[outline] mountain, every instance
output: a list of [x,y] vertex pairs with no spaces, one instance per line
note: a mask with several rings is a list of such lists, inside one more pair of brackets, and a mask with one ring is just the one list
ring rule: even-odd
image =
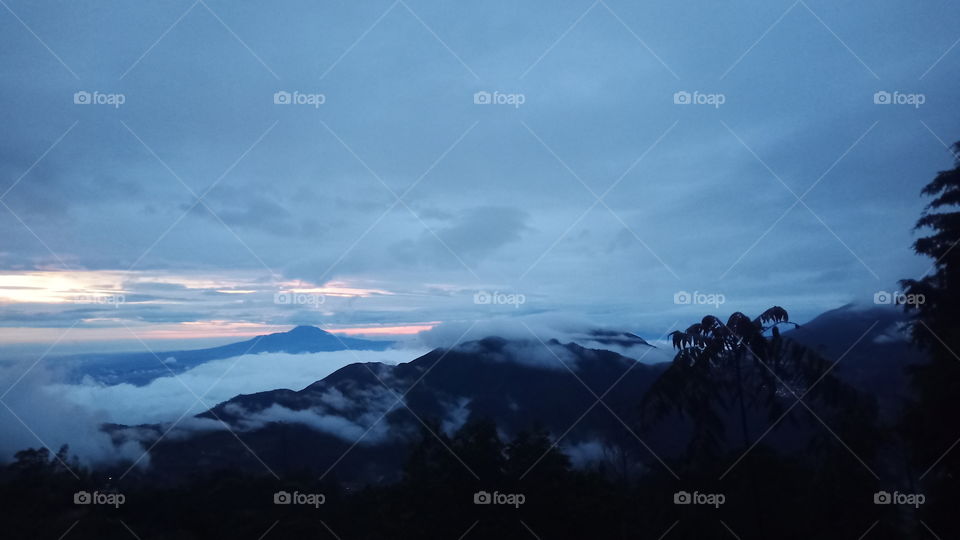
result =
[[71,366],[70,379],[76,381],[88,376],[101,383],[109,385],[127,383],[142,386],[159,377],[169,376],[171,372],[178,374],[204,363],[248,354],[277,353],[297,354],[349,350],[368,350],[383,351],[394,344],[389,341],[378,341],[338,336],[312,326],[298,326],[289,331],[259,336],[243,341],[205,349],[157,352],[94,354],[79,355],[63,358],[64,362]]
[[383,390],[396,399],[403,395],[416,415],[462,424],[466,416],[458,417],[457,412],[503,420],[501,427],[511,432],[530,427],[538,421],[546,427],[568,428],[563,423],[592,404],[598,396],[608,391],[605,401],[610,404],[635,401],[637,391],[643,391],[663,368],[644,365],[611,351],[588,349],[574,343],[563,344],[553,339],[544,346],[538,342],[507,340],[496,336],[466,343],[454,349],[437,349],[408,363],[391,366],[375,363],[349,365],[296,393],[283,390],[238,397],[217,406],[200,417],[219,417],[233,424],[238,417],[230,411],[239,406],[248,414],[263,410],[268,405],[303,411],[319,403],[329,403],[325,396],[373,395]]
[[[652,364],[603,348],[584,347],[587,342],[644,353],[653,351],[665,358],[673,354],[629,333],[593,330],[574,337],[580,342],[541,341],[489,337],[447,349],[436,349],[407,363],[391,365],[376,362],[349,364],[301,390],[279,389],[234,397],[172,428],[166,425],[108,428],[117,444],[135,440],[150,450],[151,469],[170,481],[205,471],[236,468],[256,472],[310,469],[322,474],[335,468],[338,479],[353,482],[395,481],[409,446],[427,429],[434,434],[451,434],[471,419],[492,420],[507,439],[524,430],[545,429],[570,456],[591,452],[594,457],[633,453],[646,466],[655,466],[654,457],[679,457],[691,432],[690,417],[676,410],[652,429],[641,430],[640,404],[649,389],[671,365],[665,361]],[[828,423],[836,425],[844,415],[854,414],[849,401],[830,402],[851,387],[856,403],[877,401],[883,415],[893,415],[906,391],[904,367],[924,358],[906,343],[901,328],[906,319],[900,311],[886,308],[845,306],[825,313],[796,330],[783,333],[791,352],[838,362],[819,392],[806,398]],[[764,444],[783,449],[805,448],[815,436],[829,441],[832,434],[798,408],[795,416],[767,434],[774,419],[758,408],[747,415],[752,437],[765,433]],[[715,417],[738,440],[726,439],[731,448],[740,444],[737,414],[731,405]],[[301,329],[265,338],[264,348],[294,337],[320,336],[318,329]],[[795,398],[788,392],[777,392],[773,411],[787,410]],[[732,395],[722,399],[733,404]]]
[[289,331],[258,336],[249,340],[205,350],[210,354],[217,355],[220,359],[245,354],[257,354],[265,352],[280,352],[293,354],[335,351],[351,349],[356,350],[385,350],[394,343],[389,341],[379,341],[337,336],[314,326],[298,326]]
[[600,329],[591,330],[587,335],[587,337],[605,345],[619,345],[627,347],[640,346],[647,346],[654,347],[642,338],[632,333],[627,332],[615,331]]
[[881,413],[888,417],[898,411],[909,391],[905,371],[908,366],[921,363],[925,360],[925,354],[909,343],[905,328],[908,318],[902,309],[890,306],[860,306],[850,304],[825,312],[799,328],[783,333],[784,337],[794,340],[816,351],[825,358],[838,362],[835,369],[839,377],[860,390],[877,396]]
[[633,333],[623,331],[604,329],[593,329],[584,332],[571,334],[570,340],[588,348],[604,349],[616,352],[624,356],[642,361],[648,364],[652,364],[671,361],[673,357],[673,350],[659,348]]
[[[354,363],[299,391],[282,389],[235,397],[192,419],[188,431],[159,439],[165,428],[161,426],[115,427],[112,431],[118,443],[135,436],[148,447],[159,441],[151,453],[151,466],[174,478],[203,470],[235,467],[264,472],[260,459],[272,469],[289,470],[306,467],[322,471],[336,463],[339,478],[376,482],[397,474],[405,450],[427,424],[433,432],[451,433],[471,418],[495,420],[499,429],[511,437],[522,430],[542,428],[557,436],[564,433],[563,446],[619,441],[628,436],[621,420],[631,427],[639,422],[638,400],[666,365],[647,365],[610,351],[585,348],[575,343],[524,341],[490,337],[448,349],[436,349],[410,362],[394,366],[377,363]],[[606,406],[596,403],[601,395]],[[229,424],[233,434],[222,427]]]

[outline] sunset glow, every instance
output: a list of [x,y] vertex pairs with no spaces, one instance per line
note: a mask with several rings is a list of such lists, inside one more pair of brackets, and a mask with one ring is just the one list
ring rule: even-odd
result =
[[79,301],[89,295],[114,295],[123,293],[123,285],[122,272],[70,272],[36,271],[34,272],[12,273],[0,274],[0,303],[51,303],[55,304]]
[[398,336],[405,335],[414,335],[424,331],[430,330],[440,323],[438,320],[433,322],[411,325],[383,326],[370,326],[346,328],[328,329],[331,333],[353,336],[387,336],[394,335]]

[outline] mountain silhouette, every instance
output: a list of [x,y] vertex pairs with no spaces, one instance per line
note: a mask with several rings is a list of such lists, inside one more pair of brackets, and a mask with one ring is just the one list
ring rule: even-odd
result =
[[[263,472],[262,461],[277,470],[313,469],[322,470],[336,463],[340,479],[380,482],[398,473],[402,452],[419,433],[424,424],[437,426],[431,429],[452,432],[471,419],[492,419],[507,435],[539,427],[564,436],[563,445],[621,438],[622,421],[632,424],[639,422],[637,400],[665,368],[665,364],[647,365],[610,351],[586,348],[574,343],[528,341],[489,337],[448,349],[436,349],[405,364],[389,365],[376,362],[350,364],[299,391],[282,389],[237,396],[195,417],[207,427],[184,436],[160,438],[165,426],[110,427],[116,442],[133,435],[151,434],[140,441],[148,445],[158,442],[151,453],[151,468],[171,478],[186,477],[200,470],[237,468]],[[601,394],[617,416],[596,403]]]
[[896,306],[877,305],[865,306],[848,304],[839,308],[825,312],[799,328],[784,333],[784,337],[794,340],[814,350],[824,357],[837,363],[835,370],[841,378],[860,390],[880,397],[878,405],[882,414],[889,417],[897,412],[908,394],[908,383],[904,375],[906,367],[924,362],[926,357],[921,351],[909,343],[904,326],[908,320],[907,315]]
[[[448,348],[438,348],[407,363],[392,365],[376,362],[350,364],[300,390],[280,389],[236,396],[193,418],[189,428],[163,438],[167,426],[108,427],[117,443],[134,438],[151,449],[151,469],[171,480],[211,469],[241,469],[256,473],[268,468],[286,471],[305,469],[324,471],[335,465],[341,480],[378,483],[397,479],[404,450],[427,425],[433,432],[451,433],[470,420],[492,420],[507,438],[530,429],[544,429],[566,450],[584,445],[613,452],[634,452],[648,460],[655,454],[676,457],[683,451],[691,424],[681,415],[643,433],[640,404],[645,393],[670,365],[667,361],[651,364],[605,349],[585,347],[574,342],[509,339],[493,336]],[[903,368],[907,362],[923,360],[915,351],[905,358],[906,343],[896,337],[905,316],[896,309],[844,307],[825,313],[799,329],[782,334],[791,347],[811,351],[829,361],[841,360],[833,374],[863,395],[885,396],[905,391]],[[276,350],[276,346],[305,343],[314,348],[329,335],[316,328],[300,327],[292,331],[263,337],[255,350]],[[819,427],[785,424],[765,438],[774,447],[800,447]],[[589,331],[581,342],[606,340],[615,348],[655,348],[640,337],[625,332]],[[761,414],[749,417],[751,433],[762,433],[771,422]],[[718,412],[717,420],[731,427],[736,421],[732,410]],[[897,400],[881,399],[885,407],[896,407]],[[786,408],[792,401],[787,393],[779,397]]]

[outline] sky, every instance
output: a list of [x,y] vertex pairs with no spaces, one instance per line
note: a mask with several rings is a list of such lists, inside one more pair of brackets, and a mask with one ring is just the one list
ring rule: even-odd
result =
[[232,339],[309,324],[353,335],[406,336],[441,325],[542,316],[568,317],[655,337],[710,313],[749,313],[781,304],[799,321],[847,303],[872,303],[877,291],[895,291],[897,279],[922,276],[931,262],[912,255],[913,224],[926,204],[918,192],[938,171],[953,166],[948,145],[959,138],[956,70],[960,62],[957,2],[857,1],[625,2],[621,0],[459,3],[419,0],[250,2],[191,0],[150,3],[3,0],[0,12],[0,227],[0,345],[85,343],[89,346]]

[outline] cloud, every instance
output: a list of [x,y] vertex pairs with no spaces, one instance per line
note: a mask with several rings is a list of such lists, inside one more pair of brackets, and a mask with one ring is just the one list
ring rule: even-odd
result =
[[[301,389],[346,365],[358,362],[379,362],[392,365],[411,360],[427,351],[410,349],[381,351],[344,351],[304,354],[264,353],[208,362],[174,377],[161,377],[142,387],[126,384],[106,386],[87,379],[79,384],[64,384],[64,374],[53,370],[43,361],[30,369],[33,359],[4,363],[0,369],[0,381],[4,388],[12,388],[3,400],[12,410],[0,409],[0,459],[9,459],[16,451],[45,444],[55,450],[65,443],[85,464],[138,459],[144,454],[144,441],[151,441],[168,430],[166,438],[177,439],[193,436],[194,432],[227,429],[219,420],[193,416],[235,396],[282,388]],[[294,411],[277,405],[252,414],[245,411],[237,429],[252,429],[271,421],[298,423],[352,442],[381,416],[397,405],[395,396],[384,388],[375,388],[347,397],[335,388],[329,388],[320,398],[321,404],[314,410]],[[383,441],[388,424],[383,422],[363,439],[370,444]],[[118,445],[100,428],[105,422],[131,426],[115,432]],[[205,396],[202,403],[197,403],[197,396]],[[154,427],[136,426],[151,423]]]
[[272,403],[266,408],[252,410],[237,402],[229,403],[224,407],[224,412],[229,413],[232,429],[243,431],[258,430],[270,423],[280,423],[297,424],[335,436],[349,443],[376,444],[385,441],[391,434],[389,422],[384,419],[391,411],[405,406],[401,397],[385,387],[375,387],[357,389],[348,397],[334,387],[326,388],[317,401],[313,399],[311,407],[303,409],[292,409],[278,403]]
[[[0,188],[10,211],[0,212],[0,272],[47,269],[63,274],[101,270],[248,277],[263,286],[246,298],[185,289],[161,291],[133,285],[124,308],[79,310],[73,305],[19,306],[2,317],[5,327],[78,326],[221,320],[281,324],[293,319],[358,324],[495,319],[503,313],[471,304],[468,291],[496,283],[529,299],[517,312],[575,312],[599,325],[636,326],[649,339],[678,319],[682,327],[704,316],[703,306],[675,306],[671,297],[677,290],[723,292],[729,309],[753,313],[778,303],[802,320],[876,289],[872,271],[886,282],[923,273],[930,265],[910,252],[913,223],[923,206],[918,189],[951,159],[936,138],[950,142],[960,103],[943,93],[954,86],[949,55],[918,82],[917,58],[938,59],[956,39],[945,23],[960,14],[957,2],[933,11],[917,4],[880,0],[869,17],[846,3],[831,10],[828,22],[883,81],[911,80],[930,97],[921,111],[933,136],[908,109],[872,104],[878,80],[810,15],[795,11],[734,66],[751,42],[782,14],[782,7],[753,0],[718,10],[668,5],[652,16],[647,4],[622,2],[615,17],[591,14],[536,62],[548,43],[583,12],[578,6],[516,5],[506,26],[499,11],[460,3],[457,14],[427,3],[417,9],[451,47],[447,51],[404,10],[394,10],[340,63],[338,56],[370,22],[363,4],[297,1],[294,11],[243,10],[226,3],[216,10],[251,50],[245,52],[206,10],[191,10],[161,46],[150,47],[178,15],[163,2],[135,8],[121,2],[93,15],[80,4],[11,2],[26,21],[47,21],[48,28],[35,27],[49,50],[10,19],[0,56],[7,68],[0,83],[5,129],[0,135]],[[398,293],[395,297],[280,308],[266,289],[273,280],[366,279]],[[124,93],[127,103],[119,109],[72,104],[73,93],[83,90]],[[723,92],[728,99],[720,111],[671,101],[675,91]],[[275,105],[271,98],[277,90],[325,93],[323,108]],[[477,90],[524,93],[524,107],[477,106],[470,99]],[[623,24],[634,28],[657,54],[641,49]],[[693,25],[698,39],[676,42]],[[49,51],[77,71],[74,78]],[[183,215],[201,193],[205,202]],[[803,205],[790,209],[807,189]]]
[[876,334],[872,341],[877,344],[899,343],[904,344],[908,343],[910,339],[909,323],[895,322],[886,327]]
[[447,347],[455,343],[475,340],[490,336],[496,336],[512,340],[529,340],[538,338],[546,342],[552,339],[567,341],[572,336],[594,326],[588,319],[581,315],[560,312],[550,313],[525,313],[502,315],[492,311],[489,318],[471,320],[446,322],[420,334],[418,342],[428,348]]
[[634,359],[645,364],[653,364],[672,361],[675,353],[669,340],[645,339],[649,345],[637,344],[630,345],[622,343],[601,342],[586,336],[573,336],[574,341],[585,348],[607,350],[614,352],[626,357]]
[[[654,343],[659,336],[641,336],[657,348],[652,348],[640,345],[630,346],[602,343],[588,336],[589,331],[601,329],[595,322],[581,315],[568,313],[547,313],[519,314],[512,316],[503,316],[477,321],[454,321],[441,324],[428,331],[421,333],[415,342],[426,347],[448,347],[458,342],[462,343],[495,336],[518,342],[527,342],[520,351],[513,344],[508,349],[511,358],[526,365],[566,369],[549,350],[559,355],[562,360],[573,366],[566,350],[552,345],[548,351],[543,345],[555,340],[564,343],[574,342],[588,349],[609,350],[649,364],[673,360],[673,353],[668,342]],[[622,332],[633,330],[621,327],[610,327],[605,329]]]
[[114,462],[120,460],[136,461],[146,449],[133,440],[116,446],[109,435],[100,430],[103,423],[110,421],[109,416],[102,412],[75,402],[62,394],[46,391],[60,375],[41,363],[34,365],[32,360],[10,363],[0,366],[0,383],[6,392],[3,397],[4,407],[0,409],[0,461],[10,460],[18,450],[47,446],[54,453],[64,444],[70,445],[70,456],[76,455],[84,465]]
[[469,406],[471,399],[461,397],[451,404],[447,404],[447,413],[441,423],[441,429],[446,435],[451,436],[465,424],[469,418],[470,412]]
[[525,210],[515,207],[483,206],[463,210],[455,214],[428,212],[440,225],[427,223],[417,240],[402,240],[393,247],[393,252],[400,260],[414,262],[431,267],[439,267],[460,266],[459,259],[475,264],[492,255],[505,245],[521,240],[523,234],[528,228],[529,215]]
[[[268,353],[236,357],[204,363],[176,376],[161,377],[142,387],[126,384],[106,386],[87,379],[80,384],[50,383],[45,388],[50,395],[56,395],[79,410],[89,411],[105,421],[129,425],[170,422],[185,414],[189,418],[235,396],[283,388],[299,390],[323,378],[342,367],[357,362],[382,362],[390,365],[408,361],[426,351],[420,350],[389,350],[385,351],[342,351],[302,354]],[[333,410],[349,404],[346,400],[337,408],[338,396],[332,390],[325,398]],[[197,402],[197,396],[203,397],[202,402]]]
[[370,445],[382,442],[390,435],[389,423],[383,420],[382,417],[401,404],[395,403],[394,407],[385,407],[381,410],[371,409],[360,415],[355,421],[338,414],[331,414],[319,409],[292,410],[276,404],[255,413],[247,415],[238,421],[239,427],[243,430],[259,429],[268,423],[276,422],[298,424],[335,436],[346,442]]

